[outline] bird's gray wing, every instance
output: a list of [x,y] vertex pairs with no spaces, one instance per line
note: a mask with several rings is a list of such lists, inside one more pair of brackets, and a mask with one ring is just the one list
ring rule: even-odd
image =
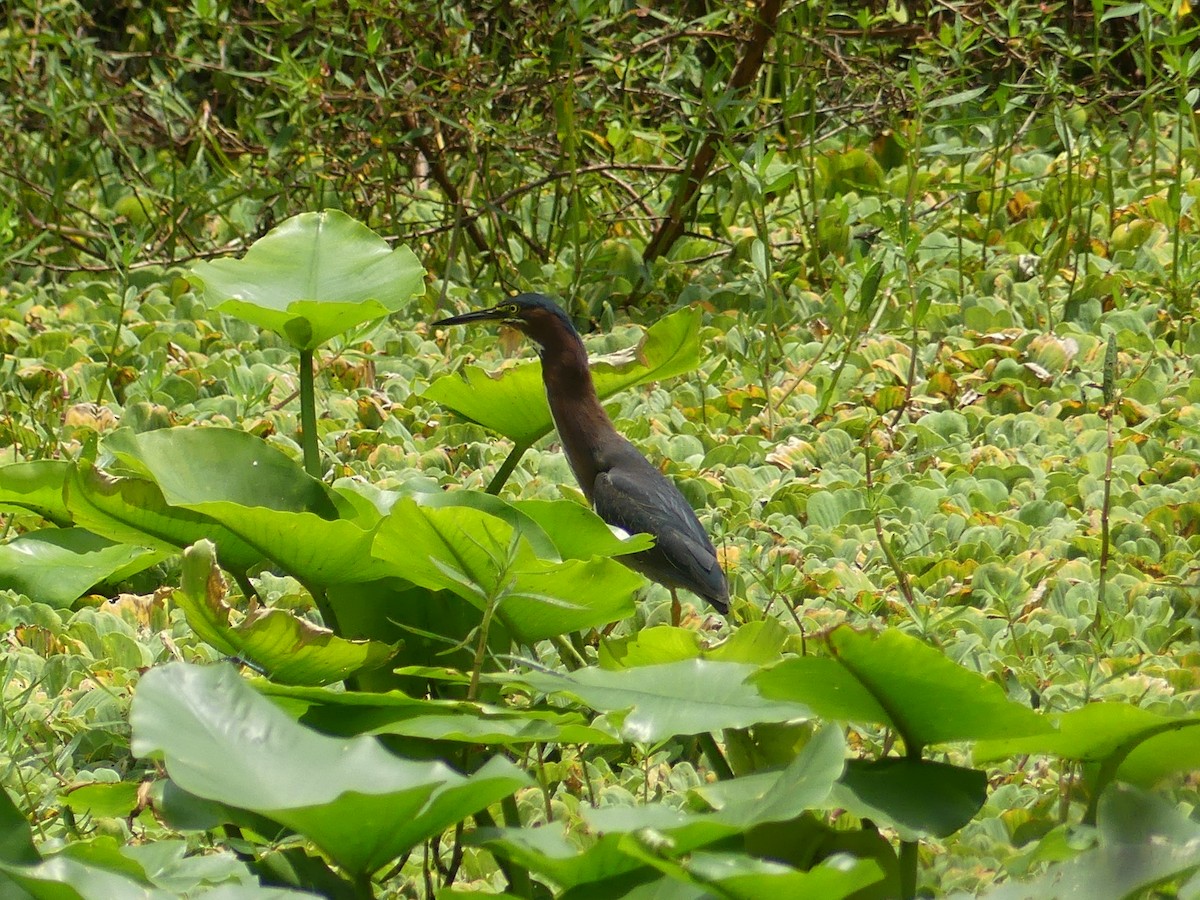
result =
[[623,466],[599,473],[594,484],[593,499],[596,512],[605,521],[630,533],[649,533],[656,537],[656,548],[643,555],[646,572],[651,577],[669,584],[673,582],[703,596],[719,608],[727,601],[727,585],[711,542],[690,506],[673,483],[642,458],[640,466]]

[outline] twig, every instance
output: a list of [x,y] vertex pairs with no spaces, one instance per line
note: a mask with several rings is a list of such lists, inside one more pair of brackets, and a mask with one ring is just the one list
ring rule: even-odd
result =
[[[666,253],[683,232],[686,218],[716,157],[721,134],[715,126],[709,128],[692,159],[683,182],[671,201],[666,217],[651,239],[643,255],[644,260],[648,262]],[[781,4],[780,0],[761,0],[752,34],[745,46],[743,54],[729,81],[726,91],[727,95],[735,95],[751,84],[760,69],[767,44],[774,35]]]

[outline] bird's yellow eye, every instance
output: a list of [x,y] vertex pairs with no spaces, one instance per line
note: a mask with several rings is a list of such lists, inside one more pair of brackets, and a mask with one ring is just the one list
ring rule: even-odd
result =
[[508,304],[503,308],[505,313],[515,315],[519,313],[519,306],[516,304]]

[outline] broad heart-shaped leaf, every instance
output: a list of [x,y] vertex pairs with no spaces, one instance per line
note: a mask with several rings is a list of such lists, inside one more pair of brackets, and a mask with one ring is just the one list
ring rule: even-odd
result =
[[239,429],[195,426],[162,429],[141,433],[121,429],[110,434],[103,443],[103,449],[115,455],[121,463],[153,481],[162,492],[166,502],[174,506],[194,507],[202,503],[228,502],[248,507],[258,507],[291,512],[306,511],[331,520],[340,514],[334,494],[319,480],[308,476],[297,463],[281,451],[255,436]]
[[717,896],[734,900],[758,900],[765,897],[807,898],[833,900],[855,895],[880,881],[884,873],[876,861],[838,853],[803,872],[779,863],[733,852],[718,853],[703,851],[681,860],[663,858],[659,853],[653,835],[622,835],[613,841],[625,856],[644,861],[645,865],[638,870],[571,888],[559,896],[564,900],[607,900],[616,896],[633,900],[705,900]]
[[227,664],[205,667],[174,663],[147,672],[138,685],[130,714],[133,754],[164,759],[168,775],[183,789],[199,797],[259,813],[307,836],[351,874],[370,873],[415,845],[531,782],[528,776],[506,760],[494,758],[468,778],[439,763],[412,762],[395,757],[370,737],[340,739],[321,735],[298,724],[253,689]]
[[244,571],[263,561],[263,553],[207,516],[167,504],[158,486],[146,478],[131,476],[113,477],[83,462],[78,462],[68,476],[66,496],[71,515],[81,525],[112,540],[147,544],[161,550],[174,552],[204,538],[211,538],[220,549],[222,564],[232,571]]
[[1047,754],[1080,761],[1114,764],[1116,778],[1148,788],[1172,773],[1195,770],[1200,765],[1200,716],[1169,717],[1120,702],[1091,703],[1078,709],[1046,717],[1058,728],[1052,733],[979,742],[974,749],[974,759],[984,762],[1030,753]]
[[807,657],[787,660],[757,676],[755,681],[764,696],[809,704],[815,714],[827,719],[882,724],[896,729],[911,749],[935,743],[1037,734],[1053,730],[1046,718],[1006,698],[1001,687],[949,660],[935,649],[895,629],[863,633],[842,625],[828,635],[831,658]]
[[543,693],[566,693],[593,709],[611,713],[629,711],[619,719],[621,735],[625,740],[652,743],[672,736],[714,732],[729,728],[744,728],[759,723],[811,718],[812,710],[804,704],[765,699],[749,680],[758,667],[745,664],[692,659],[670,663],[613,671],[589,667],[569,674],[530,672],[515,676],[495,676],[496,680],[523,684]]
[[363,670],[378,668],[393,655],[395,648],[378,642],[345,640],[282,609],[261,608],[234,626],[230,621],[231,609],[224,601],[224,584],[216,564],[215,549],[210,541],[202,541],[185,551],[183,559],[181,590],[174,599],[184,610],[189,624],[199,637],[219,650],[257,664],[274,679],[284,684],[323,685],[341,681]]
[[311,900],[313,894],[275,887],[261,887],[243,864],[229,853],[201,855],[180,859],[172,865],[155,865],[165,855],[161,851],[183,843],[160,841],[143,845],[118,846],[111,838],[69,844],[58,854],[43,861],[24,865],[0,862],[0,896],[7,898],[36,898],[40,900],[177,900],[182,896],[223,900]]
[[65,460],[44,459],[0,466],[0,507],[14,507],[36,513],[54,524],[64,527],[73,523],[63,497],[64,486],[71,464]]
[[103,582],[116,582],[145,569],[163,559],[165,554],[145,547],[113,542],[82,528],[49,528],[22,535],[0,546],[0,588],[14,590],[37,602],[60,608],[66,608],[93,587]]
[[512,709],[474,702],[415,698],[396,690],[379,693],[323,690],[319,688],[282,686],[272,682],[254,682],[255,687],[303,724],[328,734],[347,736],[359,734],[390,734],[421,739],[519,747],[536,742],[548,742],[604,745],[621,743],[616,736],[591,725],[581,715],[545,709]]
[[0,894],[17,898],[52,898],[56,900],[168,900],[179,895],[153,888],[124,874],[108,870],[71,858],[60,856],[33,865],[21,866],[0,863]]
[[133,476],[114,477],[90,468],[76,470],[68,482],[68,504],[78,520],[111,537],[133,541],[138,534],[153,537],[158,545],[181,548],[206,538],[217,544],[221,565],[233,571],[244,571],[267,558],[310,585],[382,578],[387,567],[371,568],[370,547],[374,533],[338,516],[342,508],[326,486],[306,474],[296,462],[255,436],[232,428],[168,428],[141,434],[116,431],[103,444]]
[[[465,366],[461,372],[440,377],[425,390],[423,397],[439,403],[522,446],[529,446],[551,431],[553,423],[542,382],[540,362],[535,361],[505,369],[499,373],[490,373],[477,366]],[[693,370],[699,363],[699,335],[700,313],[698,309],[686,308],[669,315],[648,329],[640,345],[627,351],[591,361],[592,374],[596,389],[601,399],[634,385],[665,379]]]
[[928,836],[945,837],[961,829],[979,812],[987,798],[987,778],[985,772],[932,761],[904,757],[870,761],[856,760],[850,762],[843,777],[831,794],[832,806],[896,829],[902,840],[917,840]]
[[397,310],[423,287],[424,269],[408,247],[392,248],[374,232],[341,211],[329,209],[318,213],[304,213],[288,219],[254,243],[241,260],[226,259],[197,263],[191,272],[203,283],[205,300],[210,305],[280,334],[297,349],[311,350],[360,323],[381,318]]
[[[991,900],[1041,900],[1045,898],[1122,898],[1142,895],[1143,891],[1170,879],[1183,877],[1200,864],[1200,826],[1178,810],[1167,800],[1124,785],[1114,785],[1101,796],[1098,806],[1098,846],[1050,869],[1031,881],[1010,883],[984,895]],[[1194,878],[1177,896],[1195,897],[1197,885]]]
[[371,555],[390,566],[390,573],[429,589],[453,591],[482,610],[491,598],[499,600],[497,613],[515,639],[528,644],[552,636],[605,624],[633,613],[633,594],[643,583],[642,577],[610,559],[573,560],[550,562],[538,558],[522,535],[508,522],[471,507],[428,508],[403,499],[378,526]]

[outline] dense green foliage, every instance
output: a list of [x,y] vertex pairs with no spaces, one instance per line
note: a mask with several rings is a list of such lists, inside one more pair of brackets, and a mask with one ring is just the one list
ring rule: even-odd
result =
[[[195,2],[186,5],[7,3],[0,38],[0,339],[4,404],[0,411],[0,615],[4,630],[0,892],[17,897],[450,896],[455,887],[530,897],[995,895],[1112,897],[1197,894],[1200,644],[1196,589],[1200,543],[1200,335],[1197,330],[1200,26],[1186,3],[740,4],[372,4]],[[615,424],[678,481],[720,549],[734,602],[727,622],[699,607],[670,628],[669,596],[617,563],[644,539],[618,540],[587,510],[551,435],[535,361],[504,362],[491,335],[430,331],[423,322],[522,289],[558,296],[584,332]]]

